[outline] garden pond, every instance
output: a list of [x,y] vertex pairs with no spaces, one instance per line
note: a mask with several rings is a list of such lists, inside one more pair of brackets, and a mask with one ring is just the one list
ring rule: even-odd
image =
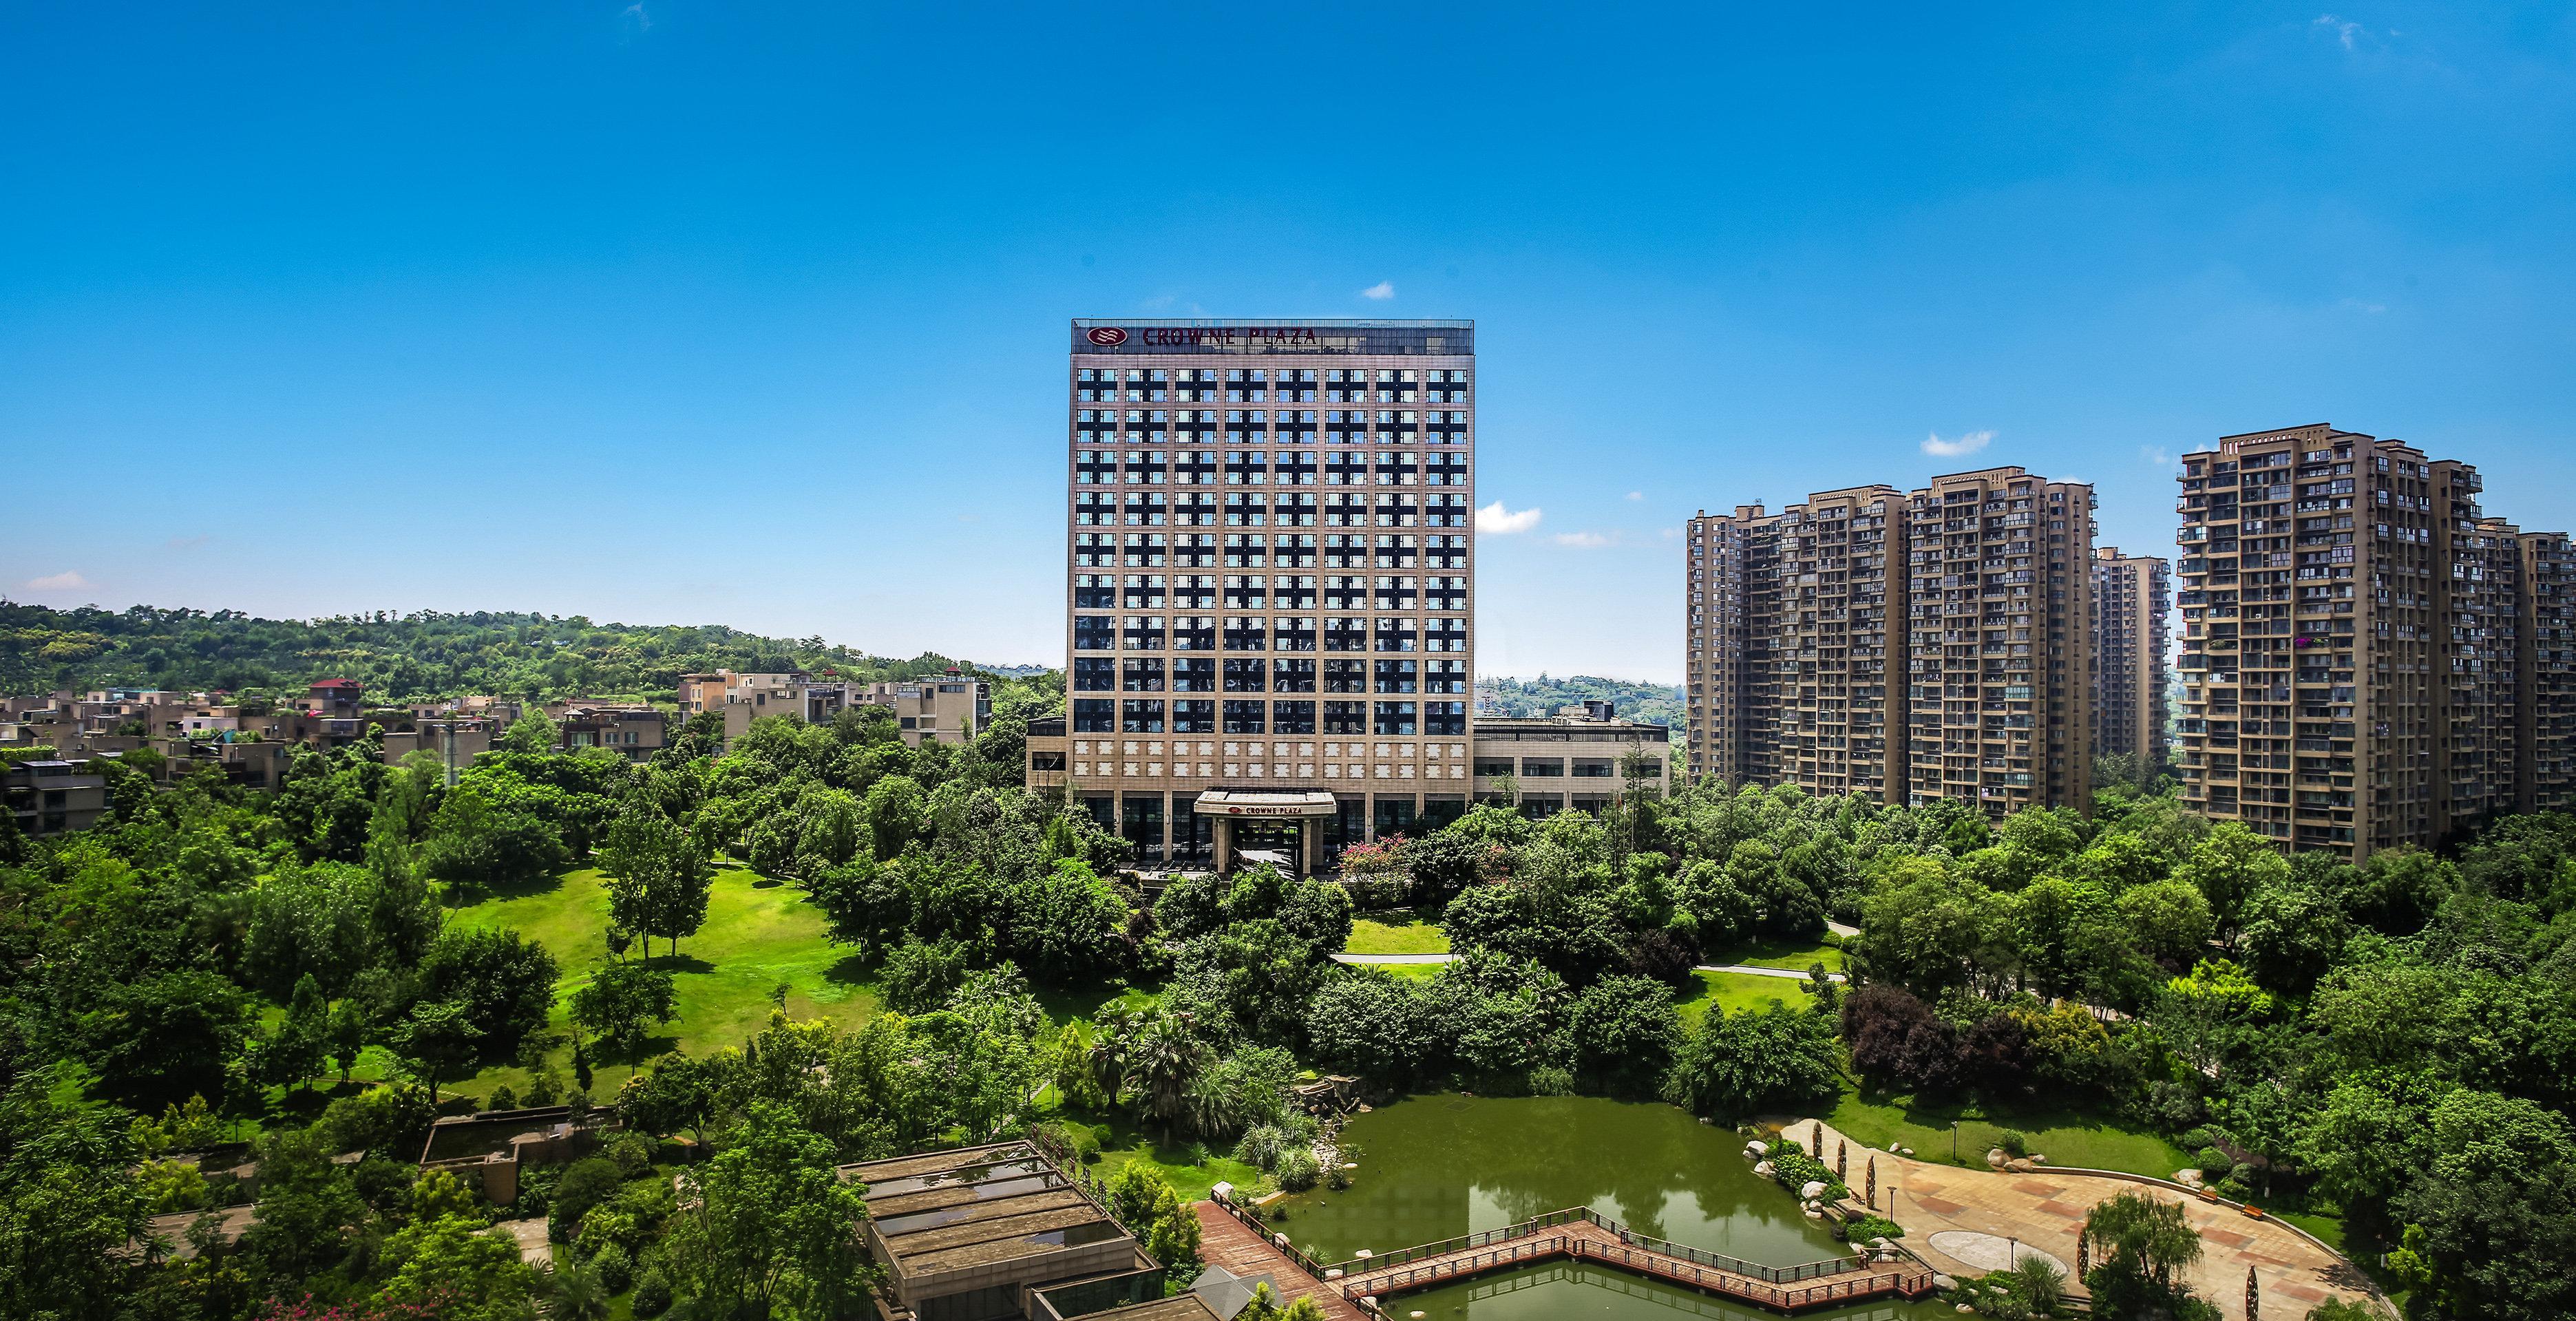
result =
[[[1585,1206],[1649,1236],[1782,1267],[1841,1255],[1847,1250],[1821,1223],[1806,1219],[1789,1193],[1753,1172],[1733,1129],[1708,1125],[1669,1105],[1580,1097],[1491,1098],[1439,1094],[1414,1097],[1351,1118],[1342,1132],[1359,1166],[1348,1189],[1314,1188],[1271,1207],[1272,1225],[1320,1261],[1333,1262],[1502,1227],[1555,1210]],[[1773,1316],[1760,1309],[1598,1267],[1559,1263],[1400,1296],[1389,1303],[1395,1317],[1419,1310],[1431,1321],[1516,1321],[1552,1317],[1640,1318],[1691,1315],[1734,1319]],[[1883,1321],[1947,1314],[1935,1304],[1886,1303],[1806,1314],[1813,1317]]]

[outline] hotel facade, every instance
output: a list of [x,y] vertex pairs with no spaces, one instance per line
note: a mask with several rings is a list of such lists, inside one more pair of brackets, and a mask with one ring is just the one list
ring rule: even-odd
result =
[[1215,863],[1220,831],[1202,803],[1237,798],[1228,830],[1293,819],[1308,866],[1351,842],[1435,828],[1463,813],[1474,791],[1469,729],[1475,654],[1473,525],[1477,411],[1473,322],[1420,320],[1082,320],[1072,321],[1067,369],[1067,680],[1065,728],[1032,727],[1030,784],[1062,788],[1136,848],[1137,865],[1188,867]]

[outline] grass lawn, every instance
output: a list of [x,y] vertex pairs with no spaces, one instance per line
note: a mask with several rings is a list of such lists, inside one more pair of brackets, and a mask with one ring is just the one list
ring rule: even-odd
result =
[[1803,981],[1741,973],[1718,973],[1702,971],[1695,974],[1700,984],[1699,991],[1680,1000],[1676,1006],[1686,1026],[1695,1026],[1713,1004],[1728,1013],[1740,1013],[1760,1008],[1775,1000],[1792,1007],[1804,1007],[1812,1003],[1812,997]]
[[[679,1047],[696,1056],[739,1044],[765,1024],[773,1007],[772,990],[785,985],[784,1008],[797,1019],[827,1018],[847,1026],[860,1022],[875,1008],[875,996],[861,978],[854,952],[827,940],[825,916],[797,890],[745,870],[726,869],[714,877],[705,924],[696,935],[682,938],[676,959],[663,943],[653,962],[674,972],[679,1017],[656,1038],[649,1055]],[[507,927],[544,944],[563,969],[550,1027],[568,1038],[548,1061],[569,1076],[568,997],[588,982],[592,969],[606,957],[607,895],[597,870],[570,871],[551,885],[456,909],[449,920],[464,927]],[[503,1083],[523,1091],[530,1079],[525,1069],[499,1066],[453,1086],[481,1098]],[[594,1061],[593,1098],[608,1099],[632,1072],[630,1066]]]
[[1701,962],[1713,965],[1736,965],[1778,968],[1804,973],[1820,962],[1832,973],[1846,970],[1838,937],[1828,936],[1822,943],[1773,939],[1760,939],[1704,952]]
[[1226,1150],[1213,1149],[1194,1141],[1166,1142],[1158,1128],[1140,1128],[1122,1113],[1104,1118],[1093,1116],[1069,1116],[1074,1123],[1089,1122],[1101,1139],[1101,1153],[1089,1173],[1106,1182],[1124,1166],[1140,1163],[1160,1171],[1184,1202],[1206,1199],[1212,1184],[1222,1180],[1246,1191],[1266,1186],[1267,1176],[1256,1167],[1233,1159]]
[[1445,965],[1437,964],[1380,964],[1370,966],[1396,977],[1424,981],[1433,980]]
[[1355,919],[1345,952],[1353,955],[1438,954],[1452,952],[1445,931],[1431,923],[1414,917],[1409,913],[1395,912],[1382,915],[1392,920],[1382,921],[1365,918]]
[[1986,1154],[2006,1127],[2026,1134],[2030,1151],[2046,1155],[2051,1166],[2108,1169],[2169,1179],[2192,1158],[2160,1136],[2124,1127],[2083,1112],[2048,1107],[2008,1113],[1975,1106],[1917,1106],[1900,1101],[1864,1100],[1848,1087],[1827,1122],[1864,1144],[1883,1149],[1892,1141],[1913,1149],[1919,1159],[1949,1163],[1952,1149],[1951,1123],[1958,1120],[1957,1164],[1984,1170]]

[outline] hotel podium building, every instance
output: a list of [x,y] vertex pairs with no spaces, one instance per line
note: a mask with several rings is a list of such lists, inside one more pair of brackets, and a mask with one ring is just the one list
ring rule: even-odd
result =
[[2482,511],[2478,470],[2405,444],[2318,424],[2221,438],[2215,448],[2183,455],[2178,606],[2183,616],[2181,738],[2185,806],[2212,819],[2236,821],[2290,850],[2328,850],[2358,862],[2382,848],[2437,845],[2506,812],[2564,808],[2570,795],[2570,549],[2565,533],[2527,533]]
[[1907,494],[1884,484],[1820,492],[1773,515],[1752,504],[1713,518],[1703,512],[1687,525],[1686,660],[1690,770],[1739,783],[1794,783],[1811,790],[1913,805],[1944,797],[1971,800],[1997,816],[2024,805],[2088,805],[2090,796],[2093,496],[2089,485],[2048,481],[2014,466],[1943,476]]
[[[1067,371],[1067,727],[1031,730],[1031,784],[1064,786],[1107,827],[1135,844],[1140,866],[1213,863],[1218,831],[1199,804],[1233,796],[1231,827],[1295,816],[1309,866],[1331,849],[1379,835],[1429,830],[1463,813],[1473,790],[1468,721],[1474,662],[1473,526],[1477,394],[1472,321],[1374,320],[1073,320]],[[1238,846],[1261,841],[1230,829]]]

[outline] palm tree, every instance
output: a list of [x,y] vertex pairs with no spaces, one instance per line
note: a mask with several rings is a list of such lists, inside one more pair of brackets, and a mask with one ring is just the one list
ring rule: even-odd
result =
[[604,1321],[610,1311],[605,1290],[594,1272],[568,1260],[550,1272],[546,1278],[548,1287],[547,1314],[549,1321]]
[[1129,1057],[1129,1080],[1141,1090],[1149,1112],[1169,1126],[1183,1113],[1192,1082],[1204,1066],[1207,1050],[1194,1036],[1188,1023],[1178,1015],[1156,1015],[1134,1035]]

